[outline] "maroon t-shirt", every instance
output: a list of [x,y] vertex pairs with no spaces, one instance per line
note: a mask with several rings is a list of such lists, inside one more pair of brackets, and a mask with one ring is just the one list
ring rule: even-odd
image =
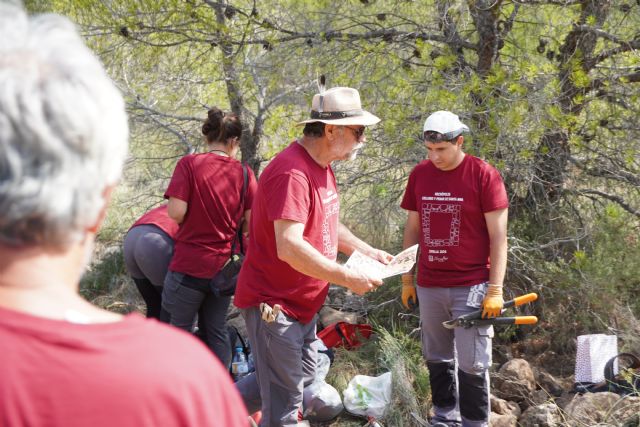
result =
[[159,228],[163,231],[170,237],[173,239],[177,233],[179,226],[175,221],[168,216],[168,209],[166,204],[150,210],[141,216],[131,227],[132,228],[139,225],[153,225]]
[[232,242],[242,213],[251,208],[255,191],[257,186],[255,176],[248,167],[248,185],[242,208],[240,208],[240,196],[243,184],[243,170],[240,161],[210,153],[184,156],[177,164],[169,185],[164,195],[165,198],[174,197],[186,202],[188,206],[184,219],[175,238],[175,246],[173,258],[169,266],[170,270],[201,278],[210,278],[214,276],[230,256]]
[[274,230],[274,221],[282,219],[305,223],[303,237],[327,259],[333,260],[337,257],[339,202],[335,178],[331,167],[323,168],[314,161],[303,147],[295,141],[273,159],[261,175],[256,196],[252,209],[249,249],[239,277],[234,302],[240,308],[256,306],[262,302],[281,305],[285,313],[303,323],[309,322],[321,307],[328,293],[328,283],[300,273],[278,258]]
[[221,426],[232,427],[247,425],[247,415],[244,405],[226,370],[204,345],[185,332],[135,314],[127,316],[120,322],[96,324],[78,324],[42,318],[0,307],[0,426],[141,427]]
[[485,161],[466,154],[461,164],[452,171],[442,171],[435,167],[430,160],[426,160],[417,165],[410,175],[401,205],[404,209],[418,212],[420,217],[421,233],[419,242],[420,252],[417,281],[418,285],[426,287],[470,286],[489,280],[489,265],[490,242],[484,214],[496,210],[508,208],[508,200],[505,187],[499,172]]

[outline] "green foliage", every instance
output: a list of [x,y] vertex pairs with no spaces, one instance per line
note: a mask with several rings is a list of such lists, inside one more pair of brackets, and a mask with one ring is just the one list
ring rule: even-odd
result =
[[580,246],[569,251],[567,246],[564,256],[553,259],[544,259],[544,254],[532,252],[525,263],[536,265],[539,283],[538,288],[530,289],[539,292],[543,304],[538,306],[539,314],[554,351],[571,354],[575,350],[573,345],[576,335],[592,333],[606,333],[614,326],[625,347],[638,348],[637,333],[626,334],[636,328],[640,317],[640,304],[637,292],[640,287],[640,267],[637,262],[640,257],[640,246],[636,233],[630,232],[626,226],[631,217],[613,205],[608,205],[581,242]]
[[80,292],[86,299],[91,300],[99,296],[107,294],[112,291],[120,277],[126,273],[121,248],[112,249],[100,254],[96,259],[96,262],[91,265],[81,280],[80,285]]
[[[432,111],[446,109],[459,113],[472,130],[465,138],[465,150],[499,167],[510,196],[510,245],[507,287],[511,292],[537,291],[542,297],[535,310],[554,332],[548,336],[557,351],[569,352],[575,334],[615,327],[621,335],[639,314],[638,286],[639,173],[640,130],[636,124],[640,111],[637,49],[632,48],[640,22],[635,5],[630,13],[593,1],[591,16],[583,16],[582,5],[562,2],[497,2],[489,12],[476,9],[478,2],[417,2],[385,0],[350,2],[276,0],[268,3],[239,0],[225,2],[56,0],[49,3],[33,0],[25,2],[31,10],[53,10],[68,14],[77,24],[126,96],[131,120],[131,158],[100,237],[101,242],[117,242],[139,214],[162,201],[162,195],[177,160],[185,153],[204,149],[199,129],[208,107],[215,105],[228,109],[238,101],[249,132],[255,132],[256,166],[261,167],[302,131],[295,123],[306,117],[318,74],[326,74],[329,87],[340,85],[358,87],[365,108],[381,117],[383,122],[367,131],[367,144],[356,161],[333,163],[341,192],[341,220],[367,242],[395,253],[400,247],[406,214],[399,206],[409,172],[427,156],[419,137],[425,116]],[[402,312],[397,300],[398,284],[393,281],[370,298],[381,307],[371,316],[379,326],[379,335],[392,356],[400,349],[407,352],[401,359],[420,402],[426,394],[426,377],[417,369],[419,358],[412,332],[418,321]],[[379,373],[383,366],[392,369],[391,359],[365,346],[361,358],[346,373]],[[110,289],[108,272],[89,281],[85,288]],[[499,38],[489,59],[477,47],[494,41],[486,33]],[[403,415],[394,418],[390,425],[411,425]],[[215,6],[231,5],[219,20]],[[510,330],[501,339],[513,339]],[[598,30],[588,32],[580,23]],[[487,65],[480,74],[480,60]]]

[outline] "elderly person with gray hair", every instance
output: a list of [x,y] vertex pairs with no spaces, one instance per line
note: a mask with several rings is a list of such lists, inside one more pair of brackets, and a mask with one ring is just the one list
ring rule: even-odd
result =
[[[0,344],[0,424],[15,426],[168,426],[201,425],[238,426],[247,424],[247,414],[224,369],[196,339],[185,333],[137,315],[123,316],[100,309],[79,297],[78,281],[91,255],[95,235],[103,219],[112,189],[119,179],[127,150],[127,122],[123,99],[93,54],[86,48],[70,22],[57,15],[45,15],[29,18],[19,7],[0,2]],[[176,359],[185,362],[175,370]]]

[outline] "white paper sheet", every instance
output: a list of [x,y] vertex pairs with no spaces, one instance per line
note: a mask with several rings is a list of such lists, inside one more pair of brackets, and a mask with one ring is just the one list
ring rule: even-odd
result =
[[415,263],[418,248],[417,244],[404,250],[398,254],[386,265],[374,259],[367,256],[356,250],[352,254],[345,264],[347,267],[359,270],[372,277],[376,277],[382,279],[409,272]]

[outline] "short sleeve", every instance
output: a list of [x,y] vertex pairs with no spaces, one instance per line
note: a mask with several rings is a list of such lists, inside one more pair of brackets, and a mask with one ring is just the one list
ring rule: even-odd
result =
[[192,187],[191,170],[188,160],[188,157],[184,157],[178,161],[168,187],[164,194],[164,198],[167,199],[174,197],[186,202],[190,201],[191,187]]
[[253,202],[257,189],[257,181],[254,173],[251,168],[247,167],[248,175],[248,184],[246,194],[244,200],[244,211],[251,209]]
[[481,201],[482,207],[482,212],[485,213],[497,210],[505,209],[509,207],[509,202],[504,183],[500,174],[493,166],[488,164],[482,176],[482,197]]
[[409,177],[403,198],[400,206],[404,209],[410,211],[417,211],[417,206],[415,194],[415,175],[416,169],[414,168]]
[[269,221],[273,221],[283,219],[304,223],[306,222],[310,211],[310,198],[309,194],[310,188],[309,182],[305,176],[295,171],[289,171],[272,177],[268,182],[264,184],[265,192],[265,197],[269,202],[267,205],[267,217]]

